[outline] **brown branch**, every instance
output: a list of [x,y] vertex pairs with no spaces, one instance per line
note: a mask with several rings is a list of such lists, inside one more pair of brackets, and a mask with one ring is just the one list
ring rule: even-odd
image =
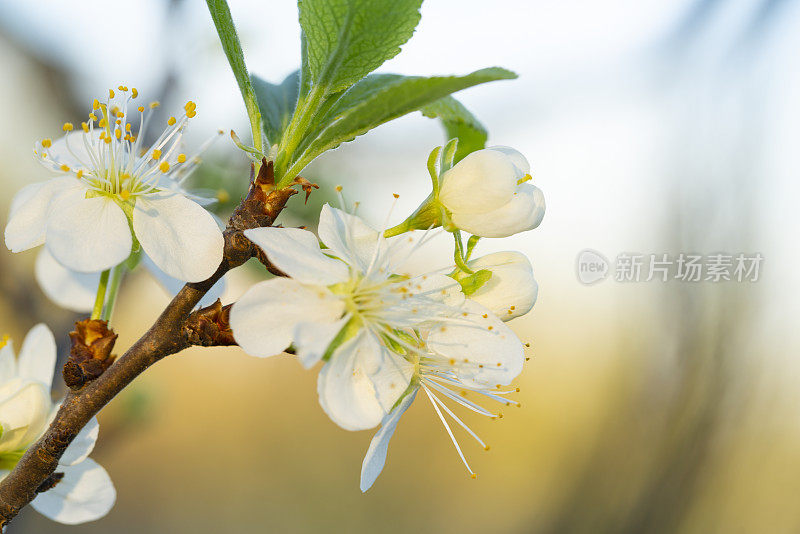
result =
[[82,375],[83,383],[68,393],[54,420],[39,440],[29,448],[10,474],[0,482],[0,529],[8,524],[39,492],[51,488],[58,477],[53,475],[62,454],[84,425],[141,373],[161,359],[189,347],[191,343],[185,332],[187,320],[195,307],[211,287],[228,271],[241,265],[255,255],[257,249],[242,233],[247,229],[272,225],[290,197],[298,191],[291,189],[275,190],[272,162],[262,161],[258,176],[254,178],[252,167],[250,189],[231,217],[224,233],[225,241],[223,259],[215,274],[203,282],[186,284],[172,300],[147,332],[122,356],[96,377],[90,374]]

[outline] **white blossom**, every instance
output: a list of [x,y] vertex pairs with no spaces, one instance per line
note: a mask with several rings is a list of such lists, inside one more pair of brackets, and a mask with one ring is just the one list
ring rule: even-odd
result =
[[6,246],[15,253],[44,244],[55,259],[69,269],[80,272],[96,272],[108,269],[126,260],[138,242],[152,260],[166,273],[181,280],[192,282],[202,281],[213,274],[222,259],[223,238],[215,220],[198,202],[205,202],[183,191],[182,184],[195,167],[200,158],[179,152],[186,123],[196,114],[194,103],[188,102],[181,118],[170,117],[167,128],[148,149],[143,143],[149,116],[142,105],[129,114],[128,108],[138,92],[120,86],[118,96],[111,90],[107,102],[94,101],[88,120],[76,132],[70,122],[64,125],[65,136],[55,141],[45,139],[35,145],[34,153],[38,161],[58,175],[50,180],[25,186],[13,199],[5,232]]
[[320,214],[319,235],[326,248],[322,250],[314,233],[294,228],[262,228],[246,231],[245,235],[262,249],[273,264],[292,278],[277,278],[256,284],[232,306],[230,321],[236,341],[248,354],[264,357],[278,354],[293,344],[299,360],[308,368],[321,360],[326,360],[317,380],[321,406],[334,422],[346,429],[357,430],[376,426],[406,390],[413,374],[413,365],[397,353],[404,331],[438,321],[445,315],[455,312],[463,297],[456,282],[442,273],[416,277],[398,276],[403,263],[423,243],[407,236],[387,239],[356,217],[326,205]]
[[442,175],[438,199],[449,212],[451,222],[458,228],[481,237],[504,237],[535,228],[540,224],[545,212],[544,196],[540,189],[530,184],[530,166],[522,154],[510,147],[496,146],[471,153]]
[[443,321],[418,340],[418,345],[410,344],[405,345],[414,366],[414,375],[409,389],[406,394],[383,419],[381,427],[373,438],[363,461],[360,486],[362,491],[368,491],[384,467],[389,442],[400,418],[412,403],[420,389],[424,392],[454,445],[459,456],[473,478],[477,476],[470,467],[450,425],[447,421],[448,417],[487,450],[488,446],[444,401],[449,401],[485,416],[495,418],[503,416],[488,410],[476,402],[479,397],[497,401],[504,405],[519,405],[505,396],[517,389],[505,389],[521,372],[524,361],[524,349],[518,337],[490,311],[474,301],[468,300],[463,304],[461,315]]
[[[0,480],[9,474],[30,445],[40,438],[60,408],[52,402],[50,392],[56,360],[56,345],[51,331],[41,323],[30,330],[24,341],[18,359],[15,357],[12,344],[5,336],[0,344],[0,462]],[[56,521],[67,524],[76,524],[99,519],[109,512],[116,499],[115,489],[106,471],[88,457],[94,447],[99,430],[96,418],[92,419],[78,434],[62,455],[55,473],[64,475],[52,489],[38,494],[31,504],[37,511]]]

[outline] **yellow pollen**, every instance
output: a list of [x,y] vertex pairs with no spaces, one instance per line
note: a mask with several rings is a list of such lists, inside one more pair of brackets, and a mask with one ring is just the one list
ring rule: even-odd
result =
[[177,162],[180,163],[184,163],[186,160],[187,159],[185,154],[182,153],[177,156]]
[[170,126],[174,125],[176,122],[176,121],[175,117],[170,117],[167,122]]
[[81,126],[84,132],[88,133],[89,129],[89,127],[87,123],[82,121]]
[[115,114],[117,118],[124,118],[125,114],[121,111],[117,110]]
[[515,306],[513,304],[511,307],[510,305],[510,310],[515,310]]
[[131,194],[129,190],[128,189],[124,189],[119,195],[120,197],[123,201],[127,201],[131,196]]
[[216,194],[216,197],[219,203],[227,203],[230,199],[230,195],[227,191],[223,189],[219,189]]
[[78,179],[82,178],[84,171],[82,170],[78,170],[76,174],[76,175]]
[[341,185],[337,185],[335,188],[335,189],[337,192],[341,192],[342,190],[343,189]]
[[101,140],[105,139],[107,131],[102,131],[100,134],[99,139],[101,139]]
[[112,137],[109,136],[105,137],[104,141],[106,144],[110,144],[111,142],[111,138]]
[[160,169],[162,173],[166,173],[169,171],[170,167],[169,163],[166,161],[162,161],[160,165],[159,164],[159,169]]
[[196,111],[188,111],[186,114],[187,118],[194,118],[196,115]]
[[5,347],[8,343],[10,339],[10,337],[8,334],[4,334],[0,340],[0,348],[1,348]]
[[98,99],[94,99],[93,102],[92,106],[93,110],[97,110],[100,108],[100,104]]
[[493,326],[488,326],[488,330],[493,330]]
[[98,124],[100,128],[105,128],[108,126],[108,122],[106,118],[104,117],[102,118],[101,118]]
[[456,361],[455,359],[450,359],[449,361],[450,365],[455,365]]
[[118,86],[118,90],[122,91],[123,92],[127,91],[129,89],[125,86],[122,85]]
[[528,181],[532,180],[532,176],[529,174],[525,174],[522,178],[518,179],[517,183],[518,185]]
[[131,125],[132,124],[128,123],[125,128],[126,132],[130,133],[131,129]]
[[118,127],[116,130],[115,128],[115,135],[117,139],[121,139],[121,131]]
[[483,314],[482,317],[484,318],[488,318],[488,314]]
[[97,116],[93,113],[90,113],[89,116],[89,118],[93,121],[97,120]]
[[477,474],[475,473],[474,472],[471,476],[472,479],[477,479]]
[[154,109],[160,106],[160,102],[156,101],[154,101],[150,103],[149,106],[151,109]]
[[490,446],[488,445],[487,444],[484,448],[485,451],[489,451],[490,450]]
[[144,106],[140,106],[136,109],[141,113],[145,112],[144,111]]
[[52,140],[48,138],[44,138],[41,143],[44,148],[48,148],[51,147],[52,143]]
[[132,98],[137,98],[138,96],[138,90],[136,88],[132,88],[132,95],[131,93]]
[[152,158],[156,160],[160,159],[162,154],[161,150],[157,149],[154,149],[152,152]]
[[68,132],[68,131],[72,131],[73,129],[74,128],[72,123],[66,122],[68,123],[64,123],[63,127],[63,131]]
[[115,96],[115,91],[114,93],[113,89],[109,89],[109,99],[113,99]]
[[118,125],[121,125],[121,121],[122,120],[118,119],[114,122]]
[[60,167],[61,170],[65,172],[66,172],[70,171],[70,167],[65,164],[62,164]]

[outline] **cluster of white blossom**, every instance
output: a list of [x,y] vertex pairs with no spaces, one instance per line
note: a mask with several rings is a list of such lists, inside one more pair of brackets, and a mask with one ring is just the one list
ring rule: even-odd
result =
[[[488,447],[451,408],[453,403],[490,418],[502,416],[496,409],[479,404],[478,398],[513,406],[511,382],[520,374],[525,360],[523,344],[505,322],[530,311],[538,293],[530,262],[519,252],[501,252],[474,259],[470,257],[479,237],[503,237],[537,227],[545,210],[542,192],[530,183],[530,165],[520,153],[504,146],[475,151],[453,166],[442,163],[431,196],[423,204],[426,220],[412,218],[401,230],[378,231],[353,214],[325,205],[319,217],[318,236],[304,229],[275,227],[249,229],[244,233],[284,275],[255,284],[231,307],[230,324],[236,341],[246,353],[263,358],[290,350],[307,369],[323,361],[318,379],[319,404],[335,423],[349,431],[380,427],[371,442],[362,466],[361,489],[366,492],[383,468],[390,439],[400,418],[422,390],[443,424],[468,470],[474,477],[448,420],[456,423],[488,451]],[[94,101],[89,118],[77,132],[68,122],[61,140],[44,139],[35,146],[35,156],[58,176],[23,188],[14,198],[5,232],[6,245],[13,253],[44,245],[36,264],[36,279],[55,303],[79,311],[106,309],[111,297],[104,294],[110,270],[134,268],[140,260],[168,286],[205,280],[215,272],[223,257],[223,237],[217,220],[203,207],[209,200],[189,194],[182,186],[199,159],[179,151],[185,126],[195,114],[195,105],[189,101],[181,118],[169,118],[167,129],[147,148],[143,144],[149,106],[137,106],[138,127],[128,114],[138,91],[121,87],[104,102]],[[0,351],[0,475],[5,476],[43,431],[55,414],[49,391],[55,360],[55,342],[45,326],[32,329],[16,363],[9,344]],[[111,508],[116,494],[105,470],[86,458],[98,435],[94,419],[73,442],[58,467],[64,477],[32,503],[39,511],[58,521],[73,523],[99,518]],[[455,265],[434,272],[408,273],[409,258],[424,252],[438,226],[455,236]],[[468,247],[461,245],[461,231],[473,234]]]

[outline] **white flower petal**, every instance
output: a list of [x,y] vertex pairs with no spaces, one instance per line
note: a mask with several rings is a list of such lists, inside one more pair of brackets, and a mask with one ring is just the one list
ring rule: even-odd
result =
[[17,368],[16,359],[13,347],[13,343],[10,339],[5,346],[0,349],[0,384],[3,384],[13,379],[17,374]]
[[205,280],[215,273],[222,260],[224,243],[223,235],[216,222],[209,212],[196,203],[177,193],[163,193],[138,198],[134,207],[133,220],[134,231],[147,255],[168,275],[187,282],[199,282]]
[[5,398],[0,404],[0,423],[3,431],[0,437],[0,452],[10,452],[24,448],[38,438],[49,418],[51,403],[49,388],[45,388],[40,382],[25,382],[19,378],[8,383],[16,392]]
[[[144,253],[141,262],[143,266],[148,270],[171,297],[176,295],[182,289],[186,282],[168,275],[162,270]],[[222,296],[227,286],[227,278],[225,276],[215,283],[199,302],[199,305],[203,307],[213,304],[216,300]]]
[[428,335],[427,344],[429,349],[449,359],[470,364],[454,366],[453,370],[465,384],[470,381],[483,385],[507,385],[521,372],[524,360],[524,351],[522,343],[514,333],[488,309],[469,299],[464,304],[463,309],[468,315],[464,318],[464,324],[448,324],[434,328]]
[[516,169],[509,158],[497,151],[484,149],[469,154],[452,168],[443,174],[439,198],[446,208],[454,213],[482,213],[499,208],[509,202],[516,189],[518,177]]
[[52,383],[57,353],[57,348],[54,337],[50,329],[45,324],[38,324],[31,329],[26,336],[20,350],[18,362],[18,375],[22,378],[41,382],[49,389]]
[[116,491],[108,474],[104,469],[91,459],[87,459],[73,466],[59,466],[58,471],[64,473],[64,478],[51,489],[38,495],[31,504],[38,512],[55,521],[65,524],[78,524],[99,519],[107,514],[111,509],[116,499]]
[[372,438],[369,447],[362,464],[360,487],[361,491],[365,492],[372,486],[384,467],[388,450],[388,445],[399,421],[402,416],[412,404],[418,391],[418,387],[407,394],[391,411],[381,422],[381,427]]
[[64,452],[59,461],[59,465],[64,466],[69,466],[74,465],[83,461],[90,455],[93,450],[99,434],[99,424],[96,417],[93,417],[83,428],[73,440]]
[[344,312],[344,304],[324,287],[307,287],[293,280],[284,278],[277,278],[253,285],[231,308],[230,323],[236,341],[246,353],[259,357],[266,357],[279,354],[292,343],[296,326],[301,323],[319,323],[326,324],[334,322],[340,318]]
[[88,273],[106,270],[122,262],[130,255],[132,244],[132,237],[126,216],[118,204],[108,197],[102,196],[85,198],[85,192],[80,189],[74,189],[60,194],[52,203],[52,213],[48,220],[46,245],[53,257],[67,268],[80,272]]
[[338,320],[326,323],[320,322],[305,322],[298,324],[295,328],[293,335],[293,341],[296,348],[296,355],[298,359],[305,368],[309,368],[316,364],[324,355],[332,341],[350,319],[349,313]]
[[28,185],[19,191],[12,201],[8,222],[5,229],[5,243],[8,249],[14,252],[20,252],[40,245],[45,242],[46,231],[50,204],[54,197],[63,191],[81,185],[78,180],[68,177],[63,177]]
[[362,330],[352,338],[341,345],[322,369],[318,377],[318,392],[322,408],[335,423],[347,430],[362,430],[376,426],[394,403],[406,389],[409,381],[398,371],[398,367],[384,359],[393,357],[385,354],[386,350],[372,334]]
[[512,163],[517,169],[519,173],[518,176],[520,178],[530,173],[530,166],[528,161],[525,156],[515,149],[507,146],[497,145],[495,146],[487,147],[487,149],[497,151],[509,158]]
[[45,246],[39,253],[35,263],[35,277],[41,289],[49,299],[62,308],[81,313],[88,312],[92,310],[101,273],[80,273],[68,269],[55,260]]
[[506,205],[487,213],[473,214],[452,213],[452,221],[456,226],[470,233],[484,237],[507,237],[514,234],[536,228],[542,221],[545,211],[545,203],[544,196],[540,189],[528,183],[524,183],[518,186],[517,191]]
[[326,203],[322,208],[319,219],[318,231],[320,239],[328,248],[331,253],[357,268],[362,272],[366,271],[373,258],[378,240],[378,232],[365,223],[361,218],[330,206]]
[[339,260],[328,257],[321,252],[317,238],[310,231],[294,228],[277,228],[270,227],[251,229],[244,232],[245,236],[262,249],[266,254],[268,259],[279,269],[294,279],[302,283],[327,286],[348,280],[349,272],[346,264]]
[[490,254],[468,262],[468,266],[474,270],[488,269],[493,273],[490,280],[468,297],[493,311],[501,320],[506,321],[525,314],[534,306],[537,297],[538,288],[530,262],[526,256],[518,252],[507,251]]

